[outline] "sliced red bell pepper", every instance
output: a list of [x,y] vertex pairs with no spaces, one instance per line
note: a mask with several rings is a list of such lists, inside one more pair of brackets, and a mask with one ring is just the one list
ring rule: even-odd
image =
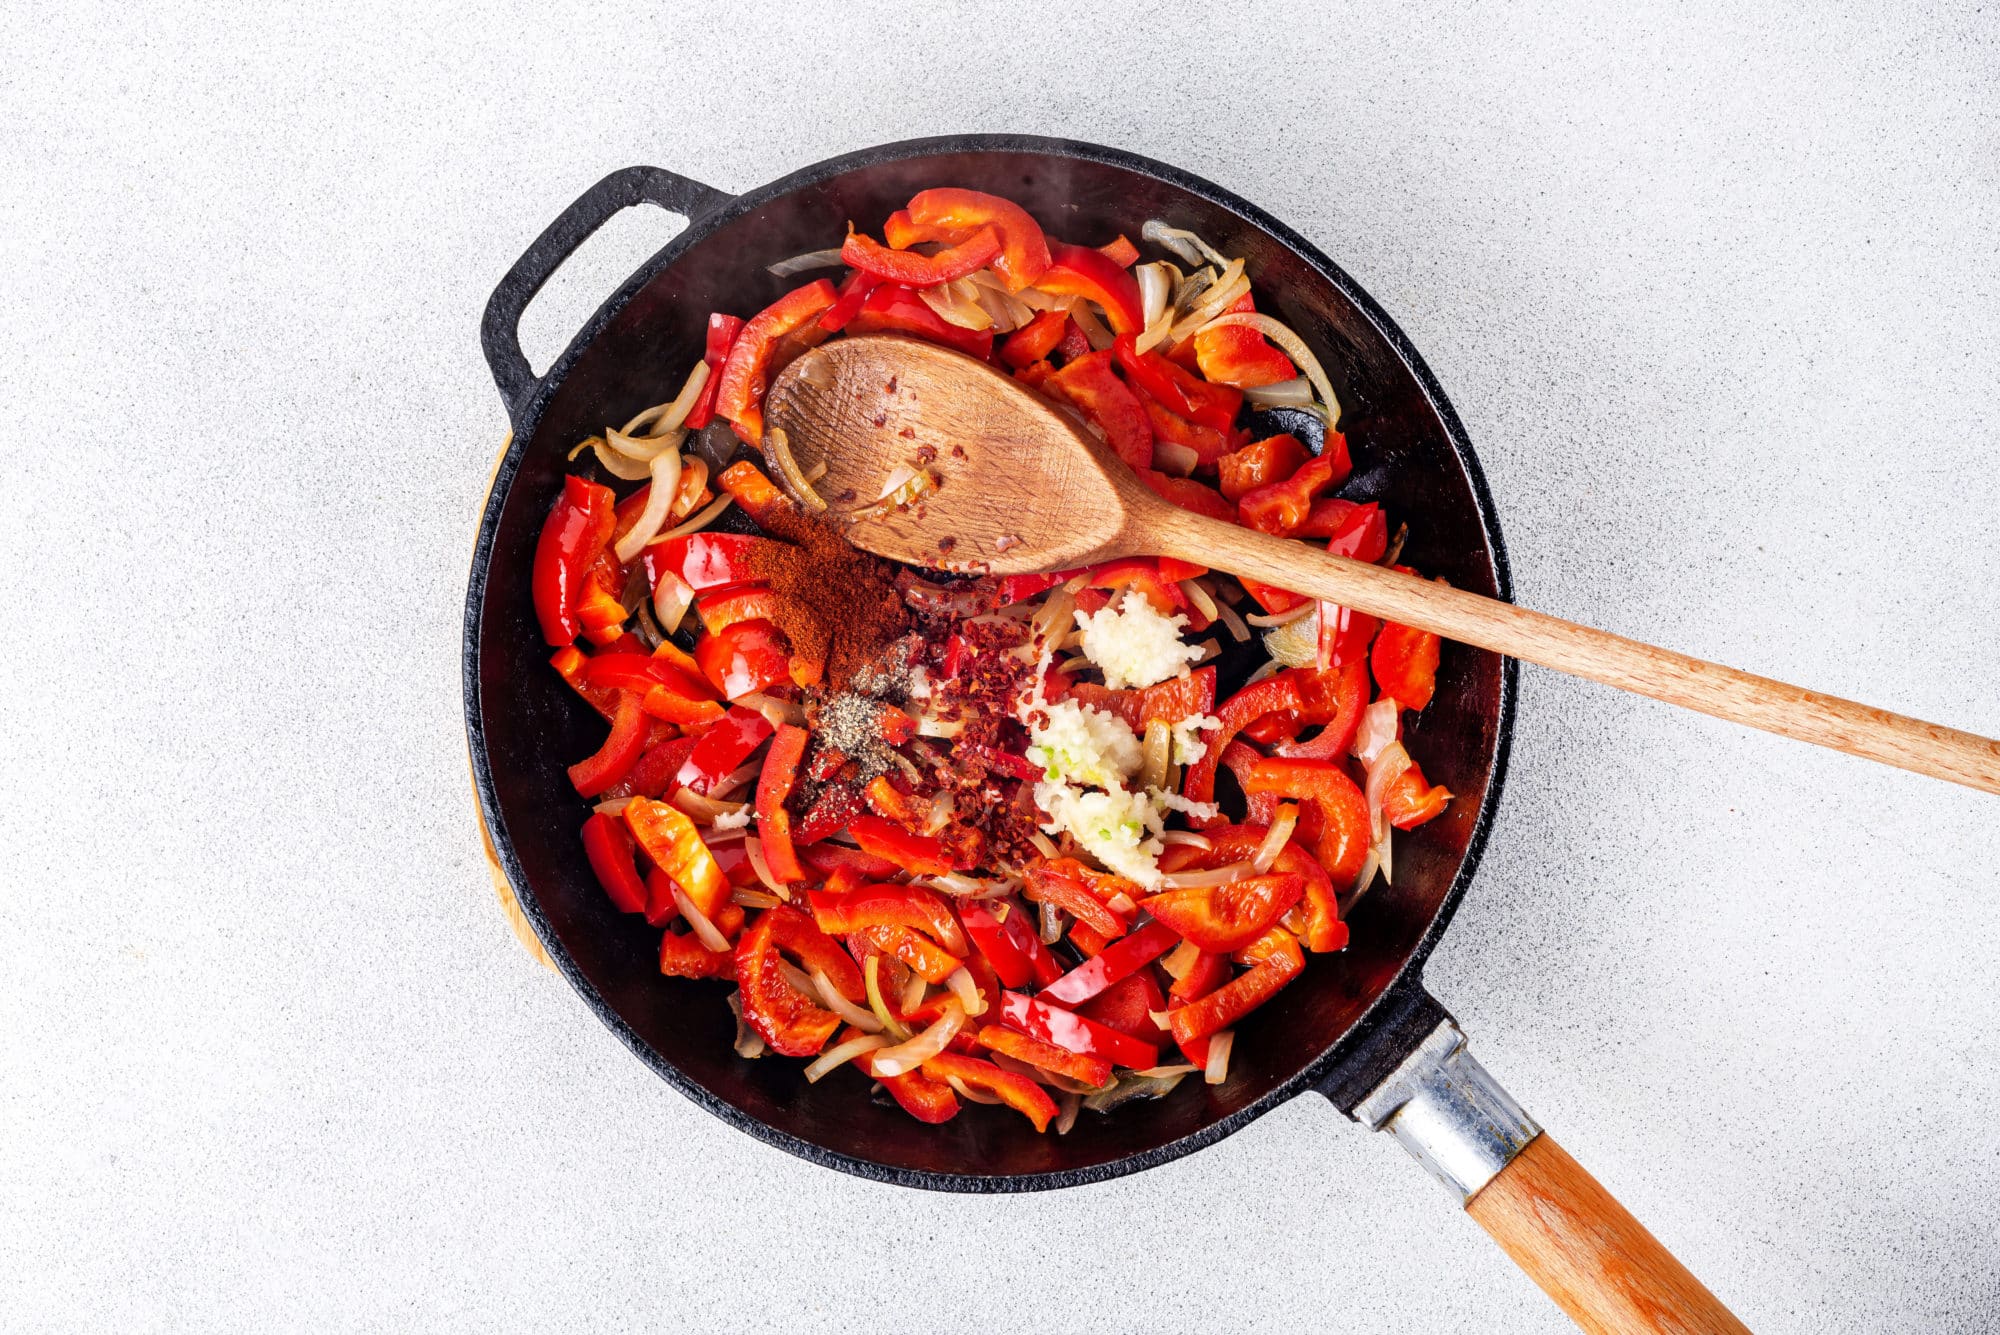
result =
[[1370,644],[1380,624],[1377,618],[1337,604],[1321,601],[1317,609],[1316,665],[1322,672],[1367,661]]
[[1388,536],[1386,517],[1377,503],[1358,503],[1337,498],[1323,498],[1312,503],[1306,520],[1295,529],[1294,536],[1327,539],[1329,552],[1372,563],[1378,561],[1386,551]]
[[[1340,919],[1337,892],[1327,870],[1304,847],[1296,833],[1273,864],[1272,871],[1302,876],[1306,890],[1302,904],[1305,923],[1304,940],[1306,948],[1316,953],[1337,951],[1349,943],[1349,927]],[[1255,824],[1227,827],[1209,832],[1212,843],[1203,865],[1214,867],[1253,857],[1269,830]]]
[[919,224],[913,221],[907,209],[899,209],[887,216],[883,229],[885,242],[894,249],[908,249],[921,244],[933,243],[947,245],[963,240],[970,235],[973,228],[953,228],[930,224]]
[[[1221,763],[1231,771],[1241,788],[1246,782],[1250,771],[1264,757],[1262,753],[1241,739],[1230,742],[1221,757]],[[1267,826],[1274,819],[1280,799],[1274,794],[1246,794],[1246,823],[1258,826]]]
[[875,274],[856,270],[841,284],[834,304],[819,317],[818,326],[820,330],[830,333],[842,331],[859,312],[866,299],[883,281]]
[[882,817],[909,828],[916,828],[923,816],[928,814],[928,803],[920,813],[914,800],[897,788],[887,775],[879,775],[868,783],[863,795],[869,807]]
[[697,592],[706,592],[731,586],[758,582],[771,567],[772,558],[781,553],[781,545],[773,539],[753,535],[709,532],[700,532],[655,543],[644,551],[650,583],[657,584],[661,571],[676,575]]
[[635,844],[630,832],[615,817],[602,813],[594,813],[584,822],[582,838],[587,858],[598,881],[615,906],[623,913],[643,913],[646,906],[646,890],[635,866]]
[[714,920],[729,901],[730,887],[727,879],[690,819],[678,809],[660,801],[634,797],[625,806],[622,817],[643,853],[658,867],[673,879],[702,913]]
[[1005,915],[996,914],[1002,929],[1018,951],[1028,960],[1035,984],[1039,987],[1054,982],[1064,971],[1063,967],[1037,933],[1034,911],[1024,904],[1016,903],[1007,906]]
[[659,967],[662,975],[692,979],[711,978],[733,979],[735,975],[735,960],[733,952],[712,952],[691,932],[679,933],[669,930],[663,932],[659,952]]
[[560,648],[551,658],[551,664],[571,687],[608,722],[615,712],[618,692],[589,686],[585,675],[590,659],[572,644]]
[[801,849],[800,856],[805,864],[823,877],[830,877],[839,869],[850,868],[866,881],[878,881],[897,873],[900,869],[892,862],[844,845],[822,843]]
[[1121,331],[1113,346],[1114,358],[1127,377],[1151,399],[1174,415],[1219,433],[1231,430],[1244,400],[1241,391],[1232,387],[1210,383],[1178,366],[1156,351],[1138,352],[1134,334]]
[[1150,397],[1142,394],[1140,398],[1157,443],[1164,442],[1179,445],[1194,452],[1196,469],[1214,466],[1224,457],[1243,445],[1244,434],[1235,430],[1221,431],[1190,421],[1160,404]]
[[[1215,714],[1221,725],[1217,731],[1204,736],[1205,748],[1203,755],[1189,766],[1183,785],[1183,794],[1190,802],[1209,803],[1214,801],[1214,780],[1221,763],[1221,754],[1244,727],[1261,716],[1282,710],[1300,708],[1301,702],[1297,679],[1288,672],[1282,671],[1264,680],[1245,687],[1218,707]],[[1204,821],[1196,821],[1205,828],[1222,823],[1220,816]]]
[[695,609],[705,629],[712,635],[732,625],[748,621],[775,621],[779,606],[779,596],[767,586],[753,584],[732,586],[701,595],[695,601]]
[[590,658],[582,669],[583,682],[593,688],[642,694],[656,686],[664,685],[691,699],[713,700],[716,692],[700,676],[686,672],[673,659],[641,652],[604,652]]
[[1100,250],[1058,243],[1050,247],[1051,263],[1034,283],[1040,290],[1058,295],[1075,295],[1098,303],[1114,333],[1136,335],[1144,329],[1143,305],[1136,277]]
[[1216,668],[1204,665],[1186,675],[1143,688],[1114,690],[1096,683],[1077,681],[1070,685],[1070,696],[1080,704],[1115,714],[1136,732],[1143,733],[1147,723],[1156,719],[1172,725],[1210,714],[1214,708]]
[[572,474],[565,478],[564,487],[541,531],[533,563],[531,582],[533,602],[546,642],[553,646],[571,645],[582,628],[579,610],[586,593],[588,572],[609,540],[615,526],[615,501],[610,489]]
[[1327,490],[1345,480],[1352,469],[1344,439],[1338,432],[1329,432],[1323,453],[1310,458],[1283,481],[1269,483],[1243,494],[1237,503],[1245,526],[1280,536],[1291,536],[1308,519],[1314,500]]
[[895,863],[898,868],[916,875],[944,875],[954,870],[938,838],[914,833],[877,816],[857,816],[848,826],[849,832],[863,851]]
[[1403,773],[1390,783],[1384,794],[1383,807],[1384,813],[1395,828],[1409,830],[1428,822],[1442,812],[1453,795],[1445,787],[1429,785],[1420,768],[1413,763]]
[[[1039,282],[1051,264],[1051,248],[1041,228],[1024,208],[1002,197],[959,188],[935,188],[922,191],[909,201],[906,220],[916,228],[934,229],[929,238],[953,240],[989,225],[1000,235],[1000,253],[992,260],[992,267],[1014,292]],[[897,244],[896,236],[884,228],[892,246]]]
[[1140,479],[1161,498],[1183,509],[1228,523],[1237,522],[1237,508],[1212,488],[1188,478],[1171,476],[1152,469],[1140,469]]
[[1152,968],[1144,968],[1126,977],[1080,1007],[1078,1013],[1093,1022],[1157,1048],[1172,1040],[1170,1033],[1151,1018],[1154,1012],[1166,1010],[1167,1004]]
[[1028,955],[1016,945],[990,907],[982,901],[966,901],[960,908],[960,917],[966,934],[980,955],[984,957],[1003,986],[1017,989],[1028,985],[1034,976]]
[[762,405],[775,348],[780,338],[814,322],[838,297],[830,281],[823,278],[793,290],[749,320],[735,339],[721,373],[715,408],[717,414],[731,422],[740,437],[753,445],[762,442]]
[[[1209,381],[1245,389],[1290,380],[1299,373],[1285,353],[1270,343],[1261,332],[1245,326],[1206,327],[1193,337],[1193,353],[1202,375]],[[1224,309],[1227,314],[1255,312],[1255,304],[1247,292]]]
[[1176,947],[1180,939],[1175,930],[1163,921],[1156,921],[1107,946],[1099,953],[1040,992],[1038,999],[1067,1007],[1077,1007]]
[[1152,467],[1153,440],[1150,426],[1138,399],[1113,370],[1110,352],[1092,352],[1072,360],[1050,377],[1048,385],[1104,430],[1107,441],[1116,454],[1135,470]]
[[[1301,704],[1287,740],[1278,741],[1272,749],[1275,755],[1296,758],[1339,760],[1347,754],[1368,701],[1369,679],[1364,660],[1356,659],[1328,672],[1299,673]],[[1324,725],[1318,735],[1304,741],[1291,740],[1303,725],[1316,722]]]
[[702,735],[677,776],[678,784],[706,795],[745,762],[756,748],[773,735],[773,726],[763,715],[754,710],[736,706]]
[[1371,823],[1365,797],[1341,765],[1334,761],[1272,757],[1259,762],[1249,775],[1246,791],[1274,793],[1296,799],[1313,808],[1314,821],[1319,827],[1316,855],[1336,887],[1351,887],[1365,861],[1371,838]]
[[624,789],[624,795],[663,799],[670,796],[677,786],[677,775],[696,744],[696,739],[687,737],[671,737],[650,744],[620,784],[613,790]]
[[[881,1076],[874,1071],[871,1053],[863,1053],[853,1061],[864,1073],[881,1082],[900,1106],[920,1121],[930,1124],[939,1124],[950,1120],[960,1110],[957,1097],[949,1085],[919,1068],[893,1076]],[[840,1042],[844,1043],[861,1035],[861,1031],[850,1026],[840,1033]]]
[[808,899],[816,924],[829,935],[842,936],[876,926],[899,926],[913,928],[927,934],[949,953],[962,959],[969,950],[967,937],[941,895],[923,886],[886,883],[876,883],[845,893],[816,890],[808,891]]
[[[821,968],[838,987],[842,978],[858,982],[860,977],[852,962],[798,910],[782,904],[762,913],[737,943],[735,961],[744,1019],[776,1052],[789,1056],[808,1056],[818,1052],[841,1024],[840,1018],[794,988],[779,968],[781,946],[808,955],[807,966]],[[845,968],[838,978],[826,965],[836,958]]]
[[790,680],[790,654],[780,632],[770,622],[753,620],[733,624],[716,634],[706,635],[697,642],[694,655],[703,675],[725,698],[733,700]]
[[1106,936],[1116,938],[1124,935],[1128,925],[1122,916],[1112,910],[1094,894],[1080,874],[1082,865],[1069,858],[1028,869],[1024,894],[1031,902],[1052,904],[1091,926]]
[[723,708],[717,701],[691,698],[674,687],[656,685],[649,688],[641,699],[642,708],[654,719],[686,727],[705,727],[723,717]]
[[1044,1041],[998,1025],[985,1025],[976,1036],[979,1045],[1013,1059],[1097,1088],[1107,1085],[1112,1077],[1112,1064],[1105,1059],[1077,1054]]
[[791,836],[791,819],[786,804],[795,783],[809,737],[805,729],[787,724],[779,727],[774,734],[758,780],[755,799],[755,814],[761,847],[768,869],[779,882],[788,883],[805,880],[806,874],[798,859]]
[[854,935],[880,951],[897,959],[932,984],[941,984],[961,967],[961,961],[912,928],[898,925],[880,925],[860,929]]
[[717,477],[717,485],[733,497],[740,508],[760,525],[765,525],[768,518],[791,503],[760,469],[746,459],[732,464]]
[[1139,250],[1125,235],[1121,234],[1111,242],[1099,247],[1099,251],[1122,268],[1131,268],[1139,259]]
[[1179,586],[1181,580],[1201,577],[1208,572],[1206,568],[1170,558],[1129,557],[1116,559],[1089,569],[1084,588],[1110,591],[1114,594],[1128,588],[1138,590],[1155,609],[1165,615],[1187,612],[1188,600]]
[[1294,940],[1289,952],[1275,952],[1243,974],[1203,997],[1168,1011],[1169,1025],[1176,1041],[1186,1050],[1190,1045],[1235,1023],[1269,1000],[1304,969],[1303,956]]
[[1078,1054],[1100,1057],[1122,1067],[1145,1069],[1157,1063],[1157,1048],[1075,1013],[1010,990],[1003,993],[999,1020],[1022,1032]]
[[847,327],[849,333],[888,332],[906,333],[959,350],[982,360],[990,358],[994,336],[991,330],[972,330],[948,323],[909,288],[886,283],[871,292]]
[[643,752],[651,729],[651,720],[640,707],[640,698],[630,692],[620,692],[610,731],[600,749],[589,757],[569,767],[568,774],[579,795],[594,798],[625,778]]
[[1087,959],[1094,958],[1116,939],[1098,931],[1083,921],[1072,921],[1065,936],[1070,944]]
[[709,425],[715,416],[715,405],[728,355],[744,324],[740,318],[722,313],[711,313],[706,329],[704,361],[709,368],[710,374],[690,411],[685,424],[690,431],[697,431]]
[[1058,347],[1068,323],[1066,314],[1061,311],[1047,310],[1040,312],[1026,325],[1012,333],[1001,345],[999,351],[1001,360],[1018,371],[1047,357]]
[[1042,1086],[1022,1074],[1002,1070],[990,1062],[952,1052],[946,1052],[925,1062],[922,1067],[926,1073],[941,1079],[956,1079],[969,1088],[989,1093],[1029,1118],[1038,1132],[1044,1131],[1057,1112],[1055,1103]]
[[1244,876],[1226,885],[1178,888],[1149,897],[1143,905],[1148,913],[1202,950],[1224,953],[1240,949],[1256,939],[1303,897],[1305,884],[1302,875],[1271,872],[1267,874]]
[[1252,491],[1291,476],[1309,458],[1305,447],[1290,433],[1281,433],[1246,445],[1217,460],[1219,488],[1222,494],[1232,502],[1239,501]]
[[[1214,992],[1229,981],[1234,971],[1227,955],[1199,951],[1186,973],[1172,984],[1164,1009],[1169,1013]],[[1188,1062],[1206,1067],[1209,1053],[1209,1038],[1204,1036],[1187,1043],[1174,1040]]]
[[911,287],[926,287],[947,283],[974,273],[998,256],[1002,245],[997,230],[983,225],[964,240],[928,255],[908,249],[892,249],[861,233],[850,232],[841,250],[841,258],[850,268],[873,275],[882,280]]
[[1387,621],[1376,636],[1370,659],[1375,678],[1383,693],[1394,698],[1403,709],[1422,710],[1433,696],[1441,649],[1440,637],[1431,632],[1419,630]]

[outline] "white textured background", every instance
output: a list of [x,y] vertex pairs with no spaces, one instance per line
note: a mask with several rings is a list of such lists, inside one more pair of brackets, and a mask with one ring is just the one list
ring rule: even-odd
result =
[[[813,1168],[725,1128],[657,1081],[508,936],[479,860],[459,719],[458,632],[472,522],[505,423],[477,349],[477,315],[501,271],[560,206],[610,168],[647,161],[741,190],[830,154],[917,134],[999,129],[1073,135],[1172,160],[1268,207],[1336,257],[1405,327],[1449,391],[1488,467],[1526,604],[1988,733],[1999,733],[2000,17],[1992,5],[1711,5],[1608,17],[1605,7],[1286,5],[957,6],[577,5],[42,6],[0,1],[0,956],[0,1329],[35,1330],[534,1328],[1559,1331],[1565,1324],[1400,1151],[1304,1098],[1209,1152],[1127,1181],[1037,1198],[960,1199],[879,1187]],[[1510,786],[1484,870],[1430,974],[1492,1070],[1759,1331],[1978,1331],[2000,1323],[2000,1068],[1990,1035],[2000,1012],[1999,802],[1527,670]],[[624,227],[532,312],[529,343],[544,359],[662,233],[655,214]]]

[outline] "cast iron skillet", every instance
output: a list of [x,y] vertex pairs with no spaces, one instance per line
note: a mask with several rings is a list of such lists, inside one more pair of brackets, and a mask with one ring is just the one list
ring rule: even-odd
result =
[[[1513,711],[1515,666],[1492,654],[1446,644],[1435,699],[1410,728],[1410,748],[1429,776],[1458,795],[1444,816],[1397,839],[1394,887],[1378,885],[1355,908],[1347,951],[1313,958],[1303,976],[1241,1026],[1228,1081],[1214,1088],[1189,1080],[1163,1101],[1081,1116],[1068,1136],[1040,1135],[1011,1110],[970,1105],[943,1127],[919,1127],[899,1109],[871,1103],[866,1080],[836,1077],[808,1086],[797,1061],[737,1059],[722,984],[665,979],[657,972],[657,932],[615,911],[592,879],[577,833],[588,811],[567,782],[563,766],[597,747],[603,725],[550,668],[528,593],[532,552],[576,442],[672,394],[701,349],[707,312],[752,313],[804,278],[773,279],[766,263],[838,242],[850,220],[869,228],[928,185],[970,186],[1018,200],[1057,237],[1098,244],[1153,217],[1197,231],[1226,254],[1246,256],[1260,304],[1311,343],[1334,382],[1357,471],[1342,495],[1379,501],[1410,526],[1407,561],[1460,587],[1507,598],[1506,560],[1490,497],[1463,429],[1434,378],[1391,319],[1332,261],[1283,224],[1219,187],[1157,162],[1090,144],[1014,136],[961,136],[902,142],[825,161],[736,198],[656,167],[617,171],[583,194],[534,242],[498,286],[485,314],[482,343],[514,428],[480,526],[468,593],[464,648],[466,716],[476,787],[501,865],[551,957],[605,1023],[671,1085],[732,1125],[812,1161],[879,1180],[956,1191],[1024,1191],[1092,1182],[1154,1166],[1206,1145],[1304,1090],[1320,1091],[1346,1113],[1447,1017],[1422,986],[1421,969],[1473,875],[1499,796]],[[531,373],[516,335],[521,310],[568,255],[615,212],[642,202],[687,217],[688,227],[613,293],[542,378]]]

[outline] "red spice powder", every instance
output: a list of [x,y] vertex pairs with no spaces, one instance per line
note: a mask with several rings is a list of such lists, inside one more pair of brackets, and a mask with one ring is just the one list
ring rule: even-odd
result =
[[911,616],[894,584],[894,566],[854,547],[833,523],[786,499],[757,516],[760,526],[783,542],[764,549],[753,559],[751,573],[769,584],[778,597],[774,620],[801,659],[823,665],[827,688],[842,691],[856,672],[867,666],[911,626]]

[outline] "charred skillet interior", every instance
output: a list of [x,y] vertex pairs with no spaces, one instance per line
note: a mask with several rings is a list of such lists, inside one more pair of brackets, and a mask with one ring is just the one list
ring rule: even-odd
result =
[[[557,220],[502,283],[488,312],[485,343],[515,427],[480,528],[468,596],[464,660],[468,728],[476,785],[501,863],[548,951],[599,1016],[666,1080],[731,1124],[811,1160],[877,1179],[958,1191],[1028,1190],[1093,1181],[1160,1163],[1208,1143],[1313,1084],[1346,1110],[1426,1033],[1442,1011],[1421,991],[1420,968],[1472,874],[1499,792],[1513,701],[1511,668],[1494,655],[1446,644],[1435,698],[1409,733],[1427,774],[1459,795],[1445,815],[1398,840],[1393,888],[1377,884],[1350,915],[1354,941],[1343,954],[1314,957],[1304,975],[1243,1025],[1228,1080],[1215,1088],[1187,1081],[1166,1100],[1080,1118],[1068,1136],[1040,1135],[1007,1109],[972,1108],[943,1127],[915,1127],[900,1110],[872,1103],[862,1080],[805,1081],[798,1063],[736,1058],[721,984],[661,977],[654,931],[614,910],[594,881],[575,833],[587,813],[561,765],[596,748],[601,724],[550,668],[531,605],[528,574],[540,527],[562,484],[565,451],[584,437],[670,395],[687,365],[699,359],[708,311],[754,312],[800,280],[772,278],[763,266],[842,237],[849,219],[872,225],[925,186],[957,185],[1003,194],[1025,205],[1054,236],[1096,243],[1158,217],[1245,257],[1261,303],[1313,345],[1338,391],[1357,472],[1340,494],[1381,502],[1410,526],[1408,558],[1462,588],[1507,596],[1505,558],[1480,471],[1449,404],[1399,330],[1343,272],[1288,228],[1211,184],[1127,153],[1065,141],[973,135],[889,145],[825,162],[734,199],[667,173],[635,168],[606,179]],[[544,378],[530,374],[513,332],[521,309],[560,260],[617,208],[645,200],[691,215],[690,225],[606,302]],[[1223,664],[1221,686],[1232,689],[1255,663],[1247,653]],[[1297,414],[1272,427],[1300,431]]]

